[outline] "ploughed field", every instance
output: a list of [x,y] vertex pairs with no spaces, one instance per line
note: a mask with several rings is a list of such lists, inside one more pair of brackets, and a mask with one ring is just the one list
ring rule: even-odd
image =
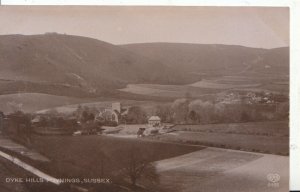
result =
[[[248,192],[256,191],[260,192],[264,191],[275,192],[283,192],[288,191],[289,185],[289,157],[284,156],[246,152],[225,149],[209,148],[205,149],[169,159],[158,161],[156,166],[159,173],[161,182],[169,191],[180,192],[234,192]],[[267,179],[268,174],[277,174],[280,176],[280,180],[274,184]]]

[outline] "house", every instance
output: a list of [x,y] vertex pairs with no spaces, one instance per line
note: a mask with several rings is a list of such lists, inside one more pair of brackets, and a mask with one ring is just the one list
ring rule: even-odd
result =
[[120,124],[121,122],[122,116],[125,116],[128,112],[128,108],[123,107],[122,108],[121,103],[117,102],[116,103],[112,103],[112,104],[111,108],[103,108],[99,113],[97,117],[96,115],[96,120],[100,121],[109,122],[115,122],[116,124]]
[[161,125],[161,118],[157,116],[151,116],[148,120],[148,124],[153,127],[157,127]]

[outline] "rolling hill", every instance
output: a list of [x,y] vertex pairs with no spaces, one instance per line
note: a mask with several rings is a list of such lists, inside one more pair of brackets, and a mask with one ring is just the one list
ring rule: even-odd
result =
[[132,44],[122,45],[122,47],[151,59],[162,63],[168,66],[185,72],[194,73],[204,76],[221,75],[221,76],[228,75],[244,74],[249,75],[266,74],[270,75],[275,74],[288,75],[289,69],[289,47],[270,49],[252,48],[234,45],[208,44],[197,44],[175,43],[142,43],[138,44]]
[[[0,74],[0,89],[0,94],[6,93],[23,92],[35,92],[52,93],[58,95],[65,95],[65,93],[59,93],[65,89],[70,89],[70,91],[80,91],[92,93],[99,93],[118,88],[124,87],[129,83],[139,83],[144,82],[166,84],[180,84],[192,82],[184,73],[171,68],[161,63],[139,55],[120,47],[98,40],[85,37],[48,33],[50,34],[23,36],[25,35],[8,35],[0,36],[0,65],[1,69]],[[10,83],[14,86],[5,86]],[[35,90],[34,87],[41,87]]]
[[219,45],[172,43],[150,43],[119,45],[115,45],[91,38],[53,33],[39,35],[0,35],[0,95],[19,93],[42,93],[52,95],[87,98],[85,97],[100,97],[98,96],[133,99],[142,97],[138,94],[128,93],[119,90],[131,84],[189,85],[203,79],[210,79],[214,81],[231,82],[235,84],[254,84],[259,83],[263,86],[275,82],[288,84],[289,64],[289,47],[270,49],[251,48],[233,45]]

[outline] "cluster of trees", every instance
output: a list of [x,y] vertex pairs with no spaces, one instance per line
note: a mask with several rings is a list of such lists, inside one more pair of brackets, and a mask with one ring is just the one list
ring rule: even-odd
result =
[[144,109],[139,106],[134,106],[130,108],[129,107],[128,113],[122,118],[124,118],[126,123],[131,124],[142,124],[147,122],[147,114]]
[[31,115],[29,114],[24,113],[21,111],[16,111],[8,115],[7,116],[7,124],[8,126],[3,127],[3,133],[10,136],[14,139],[20,142],[30,145],[32,140],[33,127],[31,125]]
[[193,100],[184,98],[175,100],[171,105],[163,105],[157,106],[156,110],[156,114],[165,122],[184,124],[188,123],[193,124],[225,123],[242,122],[256,121],[271,120],[278,120],[287,119],[289,115],[289,102],[277,103],[273,105],[249,104],[225,104],[220,102],[218,103],[213,103],[209,101],[203,101],[199,99]]
[[73,114],[73,115],[76,119],[82,123],[86,123],[87,122],[95,119],[95,117],[99,112],[99,110],[98,110],[94,107],[83,106],[79,105],[76,110]]
[[71,119],[61,116],[48,116],[42,115],[40,118],[40,122],[37,123],[37,126],[40,127],[50,127],[54,128],[69,129],[75,129],[77,125],[77,123],[76,119]]
[[[118,118],[121,123],[132,124],[139,124],[146,123],[147,121],[147,114],[143,108],[139,106],[133,106],[128,109],[128,113],[123,115],[119,114],[118,113]],[[85,123],[91,120],[95,120],[95,117],[101,112],[97,109],[98,108],[85,106],[83,107],[79,105],[75,112],[73,114],[81,123]],[[111,114],[107,112],[107,115],[105,112],[101,115],[103,116],[103,120],[102,124],[110,126],[117,125],[114,119],[111,119],[110,121],[106,120],[111,118],[105,118],[106,115],[111,116]]]

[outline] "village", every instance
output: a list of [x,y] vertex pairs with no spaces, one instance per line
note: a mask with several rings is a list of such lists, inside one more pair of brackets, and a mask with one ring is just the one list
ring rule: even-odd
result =
[[[170,131],[173,124],[162,122],[160,117],[156,115],[148,116],[138,107],[124,107],[118,102],[113,102],[109,108],[101,108],[98,110],[92,110],[86,107],[80,107],[71,115],[62,114],[51,111],[49,113],[41,114],[34,114],[26,115],[19,111],[14,114],[5,115],[1,112],[0,116],[0,127],[3,133],[10,135],[20,134],[22,127],[28,131],[30,126],[30,131],[32,134],[45,135],[71,135],[75,136],[84,135],[101,135],[106,134],[106,135],[118,133],[122,131],[126,133],[130,132],[131,136],[134,133],[137,137],[141,137],[163,133]],[[12,123],[16,118],[20,124]]]
[[[177,99],[169,105],[153,106],[150,112],[145,110],[142,106],[128,105],[122,105],[122,103],[117,101],[112,102],[105,107],[91,107],[80,105],[71,113],[65,113],[57,112],[54,108],[41,112],[26,114],[21,111],[16,111],[10,114],[0,113],[0,130],[9,135],[15,135],[20,133],[22,129],[26,129],[26,132],[42,135],[72,135],[76,136],[83,135],[110,135],[114,134],[141,137],[171,132],[174,125],[179,124],[205,124],[216,123],[256,121],[277,119],[286,114],[287,109],[285,106],[286,97],[281,95],[265,92],[258,93],[252,92],[247,92],[242,94],[238,92],[229,91],[218,94],[213,102],[196,99],[186,98]],[[253,110],[257,111],[253,117]],[[260,105],[260,109],[256,108]]]

